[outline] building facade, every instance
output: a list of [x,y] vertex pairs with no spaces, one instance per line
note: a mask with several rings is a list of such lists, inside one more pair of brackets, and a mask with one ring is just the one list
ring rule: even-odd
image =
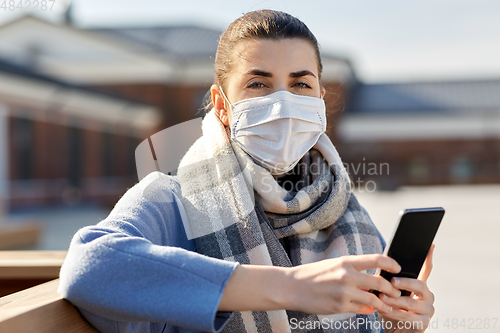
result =
[[[489,80],[487,81],[466,81],[357,85],[353,90],[345,112],[341,119],[338,129],[339,140],[338,145],[344,160],[351,168],[351,175],[365,184],[370,180],[375,181],[380,189],[392,189],[402,185],[420,185],[486,183],[500,183],[500,93],[500,81]],[[363,168],[351,166],[364,165],[368,170],[368,163],[373,171],[360,172]],[[380,171],[380,165],[389,166]]]
[[35,73],[28,69],[0,60],[0,135],[2,139],[0,149],[0,193],[5,205],[12,208],[65,202],[71,204],[84,201],[106,203],[115,201],[126,189],[137,181],[135,165],[135,148],[141,140],[151,134],[160,118],[159,113],[154,107],[91,91]]

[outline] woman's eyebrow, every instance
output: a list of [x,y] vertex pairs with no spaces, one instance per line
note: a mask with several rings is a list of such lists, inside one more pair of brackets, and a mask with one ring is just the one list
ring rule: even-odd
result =
[[257,69],[255,69],[248,71],[246,74],[254,75],[259,76],[267,77],[271,77],[273,76],[272,73]]
[[[263,70],[257,69],[253,69],[249,71],[246,74],[258,76],[267,77],[273,77],[272,73]],[[289,77],[296,78],[301,77],[309,75],[316,77],[311,71],[307,70],[303,70],[299,71],[290,73]]]
[[299,71],[290,73],[289,77],[296,78],[305,76],[310,75],[314,77],[316,77],[311,71],[307,70],[303,70]]

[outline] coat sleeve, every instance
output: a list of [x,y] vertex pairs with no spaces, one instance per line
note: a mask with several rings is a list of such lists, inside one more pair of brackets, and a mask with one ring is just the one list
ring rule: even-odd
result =
[[[76,233],[71,242],[67,257],[61,269],[59,293],[79,308],[88,320],[101,331],[134,331],[133,326],[157,323],[163,323],[195,330],[212,332],[218,331],[229,317],[228,313],[216,312],[225,286],[237,264],[204,256],[195,252],[194,243],[187,238],[182,219],[183,208],[178,200],[179,186],[170,176],[158,173],[152,173],[126,192],[116,205],[107,218],[96,225],[83,228]],[[151,331],[152,326],[146,330]]]

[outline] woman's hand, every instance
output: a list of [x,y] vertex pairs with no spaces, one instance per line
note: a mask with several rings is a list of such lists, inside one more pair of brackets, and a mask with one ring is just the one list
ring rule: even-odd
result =
[[401,268],[392,258],[380,255],[358,255],[356,256],[347,256],[294,267],[293,275],[295,283],[291,288],[297,292],[290,295],[292,299],[288,302],[295,305],[299,311],[318,314],[325,314],[353,312],[363,314],[369,314],[376,310],[387,312],[392,309],[368,290],[372,289],[387,293],[393,297],[400,297],[400,290],[394,287],[386,280],[378,276],[364,273],[362,271],[375,268],[380,268],[392,272],[399,272]]
[[374,289],[395,298],[400,297],[400,291],[382,277],[361,272],[370,269],[380,268],[397,274],[401,268],[394,259],[380,255],[367,255],[347,256],[288,268],[263,266],[243,265],[238,266],[229,281],[223,294],[219,309],[228,311],[263,310],[272,310],[281,309],[294,310],[317,314],[327,314],[353,312],[364,314],[369,314],[376,310],[390,312],[392,308],[367,290]]
[[434,243],[428,254],[422,270],[418,279],[403,278],[393,279],[392,282],[393,286],[400,289],[411,291],[413,295],[396,298],[381,294],[379,296],[384,303],[392,306],[394,310],[390,312],[379,311],[383,320],[389,322],[384,324],[387,333],[416,333],[425,332],[434,313],[434,295],[428,288],[426,282],[432,270],[432,256],[434,248]]

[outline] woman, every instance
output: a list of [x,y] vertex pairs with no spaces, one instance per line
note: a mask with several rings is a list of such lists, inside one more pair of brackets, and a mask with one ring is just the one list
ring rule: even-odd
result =
[[[421,279],[401,279],[390,282],[366,272],[379,268],[397,273],[401,267],[393,260],[380,255],[383,246],[379,234],[350,191],[348,176],[334,147],[325,134],[326,119],[323,98],[325,91],[320,82],[322,68],[316,39],[301,21],[285,13],[265,10],[248,13],[231,24],[221,38],[215,60],[215,82],[211,89],[213,107],[202,122],[203,136],[195,142],[180,163],[177,177],[153,172],[127,192],[104,221],[81,230],[73,238],[67,258],[61,270],[60,293],[80,308],[83,315],[102,332],[178,332],[203,331],[243,332],[379,332],[381,321],[389,331],[403,332],[397,326],[398,321],[422,321],[422,326],[405,331],[423,332],[434,311],[432,294],[424,281],[430,272],[430,256]],[[400,288],[414,292],[415,297],[400,297]],[[382,292],[379,298],[368,292],[371,288]],[[141,191],[148,187],[147,197]]]

